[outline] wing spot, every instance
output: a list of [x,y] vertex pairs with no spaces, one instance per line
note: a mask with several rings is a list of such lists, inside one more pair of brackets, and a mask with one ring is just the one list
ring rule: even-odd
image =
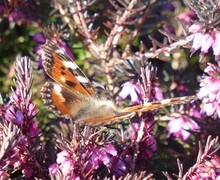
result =
[[67,69],[63,66],[61,66],[61,69],[63,70]]
[[61,71],[62,76],[63,75],[65,75],[67,74],[63,71]]
[[77,86],[76,85],[76,83],[66,80],[65,82],[68,86],[73,87]]

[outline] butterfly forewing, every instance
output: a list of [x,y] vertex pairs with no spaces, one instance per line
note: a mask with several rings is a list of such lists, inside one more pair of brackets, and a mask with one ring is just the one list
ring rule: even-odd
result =
[[94,95],[94,91],[90,82],[88,79],[72,59],[54,42],[50,41],[47,41],[45,45],[42,46],[42,47],[44,54],[43,62],[43,66],[47,74],[54,80],[58,83],[62,85],[72,91],[76,91],[82,93],[80,94],[89,95]]

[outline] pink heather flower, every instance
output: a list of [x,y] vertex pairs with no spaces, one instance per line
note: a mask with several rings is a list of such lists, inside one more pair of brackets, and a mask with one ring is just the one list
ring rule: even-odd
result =
[[59,167],[62,172],[64,176],[68,176],[72,174],[73,173],[74,165],[75,164],[73,160],[69,159],[59,165]]
[[120,93],[119,92],[119,97],[123,98],[121,99],[126,99],[129,95],[131,98],[131,102],[136,104],[140,104],[143,99],[143,94],[142,90],[140,86],[130,81],[129,82],[125,82],[122,86],[122,89]]
[[57,163],[53,163],[55,164],[50,165],[49,170],[50,173],[54,175],[56,175],[58,173],[59,165]]
[[151,99],[161,100],[164,99],[163,92],[161,88],[157,86],[154,86],[153,89],[155,93],[154,92],[155,96],[150,98]]
[[8,179],[9,178],[9,174],[6,172],[2,170],[0,170],[0,179]]
[[49,168],[49,172],[53,175],[56,176],[59,171],[61,171],[63,176],[66,178],[70,178],[73,177],[74,171],[73,171],[75,164],[75,163],[71,156],[70,152],[69,152],[65,150],[64,150],[57,154],[57,156],[56,163],[52,164]]
[[[42,176],[36,173],[40,168],[36,163],[35,156],[31,157],[30,151],[35,149],[33,145],[39,133],[38,129],[34,121],[37,111],[36,107],[31,100],[31,91],[30,91],[32,83],[32,70],[30,60],[26,57],[22,57],[17,59],[15,66],[15,76],[16,78],[15,83],[16,89],[11,97],[9,103],[5,104],[3,109],[1,109],[2,116],[1,123],[1,128],[3,128],[4,133],[9,133],[4,136],[11,137],[7,139],[7,143],[3,143],[5,153],[2,159],[1,163],[8,165],[4,167],[9,172],[18,169],[23,173],[23,177],[29,179],[33,179],[33,177],[38,177]],[[6,127],[4,127],[7,123],[11,124],[10,129],[6,130]],[[6,123],[2,123],[4,119]]]
[[194,109],[193,109],[189,115],[181,115],[178,117],[171,117],[171,119],[168,124],[167,129],[171,135],[172,134],[175,137],[179,138],[183,140],[187,140],[190,136],[190,132],[188,131],[198,131],[199,129],[199,128],[198,124],[189,116],[193,116],[198,118],[202,116]]
[[211,157],[205,159],[202,163],[198,164],[194,170],[190,175],[190,179],[194,180],[203,179],[207,180],[210,179],[220,179],[220,171],[219,173],[220,165],[220,157],[216,155],[212,155]]
[[201,58],[202,58],[204,54],[208,53],[209,49],[212,49],[215,56],[216,60],[219,60],[220,54],[220,40],[219,19],[219,6],[218,1],[191,1],[190,4],[191,8],[194,10],[198,17],[198,20],[193,23],[189,28],[189,32],[194,35],[193,43],[191,51],[192,51],[192,55],[195,51],[201,49],[200,59]]
[[194,34],[194,37],[192,47],[192,54],[196,51],[200,49],[201,49],[202,54],[201,55],[207,54],[210,48],[214,49],[213,50],[213,54],[217,57],[220,56],[220,50],[219,52],[220,47],[219,43],[220,39],[220,31],[216,29],[211,30],[207,32],[203,32],[203,28],[202,30],[201,27],[197,27],[199,26],[194,24],[189,27],[189,31],[193,34]]
[[203,105],[202,108],[205,113],[209,116],[220,117],[220,105],[219,101],[220,95],[220,69],[219,67],[212,64],[208,64],[208,65],[204,71],[206,74],[207,75],[203,75],[201,80],[200,83],[200,89],[198,93],[198,98],[202,100]]
[[185,12],[181,13],[178,17],[179,20],[183,22],[183,23],[187,25],[191,25],[193,22],[193,20],[195,20],[197,16],[196,15],[190,8],[189,10],[188,10]]
[[213,52],[215,56],[219,56],[220,54],[220,31],[218,30],[214,30],[214,42],[212,46]]
[[21,112],[17,111],[19,112],[15,112],[14,107],[13,105],[10,105],[6,110],[4,114],[5,119],[10,122],[10,121],[18,125],[21,125],[22,123],[23,118],[21,118],[21,116],[19,118],[19,114],[21,115]]
[[106,167],[110,167],[110,164],[112,157],[117,156],[117,152],[113,145],[109,144],[107,144],[103,146],[105,147],[97,147],[91,151],[91,153],[89,157],[88,163],[86,167],[86,171],[89,172],[90,170],[97,169],[104,164]]
[[63,163],[68,160],[71,156],[71,155],[68,151],[64,150],[62,151],[61,152],[57,154],[57,157],[56,162],[59,164]]
[[112,170],[113,174],[117,177],[124,176],[130,171],[130,167],[132,163],[132,157],[130,155],[126,155],[125,157],[121,159],[116,157],[113,157],[112,160],[111,165],[112,163]]

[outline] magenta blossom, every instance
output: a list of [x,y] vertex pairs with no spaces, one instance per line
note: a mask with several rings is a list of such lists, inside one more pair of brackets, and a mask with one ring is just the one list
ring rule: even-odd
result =
[[214,29],[207,32],[204,32],[204,30],[202,26],[202,24],[196,23],[198,24],[194,24],[189,27],[189,33],[190,31],[194,35],[192,49],[192,53],[193,53],[198,50],[201,49],[202,55],[206,54],[211,47],[213,51],[214,56],[215,54],[216,60],[220,55],[220,32],[218,29]]
[[97,147],[91,151],[90,150],[91,154],[89,155],[89,159],[87,164],[86,169],[88,172],[94,169],[97,169],[104,164],[107,168],[110,167],[108,168],[112,167],[110,166],[112,159],[112,157],[117,156],[117,152],[114,146],[110,144],[107,144],[103,147]]
[[126,99],[129,95],[131,99],[132,104],[133,103],[136,104],[140,104],[143,99],[143,94],[142,90],[140,86],[130,81],[127,81],[129,82],[125,82],[122,86],[122,89],[120,93],[119,92],[119,97],[123,98],[121,99]]
[[76,165],[76,163],[72,158],[72,157],[71,153],[65,150],[64,150],[57,154],[57,158],[56,163],[52,164],[49,168],[49,171],[52,176],[58,176],[60,171],[61,173],[62,171],[62,179],[70,179],[75,178],[75,179],[79,178],[76,173],[75,174],[73,170]]
[[48,8],[49,2],[40,2],[36,3],[36,2],[32,0],[28,1],[22,0],[14,0],[12,1],[1,1],[0,4],[0,13],[1,17],[5,17],[7,18],[9,22],[14,22],[20,25],[22,24],[26,24],[28,25],[34,22],[41,23],[44,19],[48,17]]
[[219,5],[218,1],[190,1],[191,10],[192,9],[193,9],[197,15],[198,19],[198,20],[193,23],[189,28],[189,32],[193,35],[193,44],[191,49],[192,53],[192,54],[196,51],[200,49],[201,49],[201,51],[200,58],[201,58],[211,49],[213,50],[213,54],[215,55],[216,60],[219,60],[220,54],[220,40],[219,19]]
[[196,18],[196,16],[195,12],[190,9],[185,12],[181,13],[178,17],[178,19],[182,22],[187,25],[191,25]]
[[219,67],[212,64],[208,64],[208,65],[204,71],[207,74],[203,76],[200,83],[200,89],[198,93],[199,100],[200,99],[201,99],[203,104],[202,108],[205,113],[209,116],[220,117],[220,105],[219,101],[220,97],[220,69]]
[[[144,98],[143,91],[140,85],[134,83],[130,81],[127,81],[129,82],[125,82],[122,86],[122,89],[119,94],[119,97],[123,99],[127,99],[125,98],[130,97],[133,104],[141,104],[142,101],[143,103]],[[161,100],[165,97],[163,97],[163,93],[161,89],[159,87],[155,86],[152,88],[152,92],[149,94],[149,98],[150,100],[154,99]]]
[[198,110],[194,108],[193,110],[192,108],[189,114],[190,115],[186,114],[180,115],[176,117],[172,117],[169,119],[171,119],[168,124],[167,129],[171,135],[172,134],[175,137],[179,138],[183,140],[187,140],[190,136],[190,131],[199,131],[199,129],[200,129],[198,125],[192,118],[193,117],[197,118],[201,118],[201,114],[200,114],[199,110]]

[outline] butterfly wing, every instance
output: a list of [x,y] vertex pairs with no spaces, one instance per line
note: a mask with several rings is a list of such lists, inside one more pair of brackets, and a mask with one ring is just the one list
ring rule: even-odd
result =
[[90,81],[89,80],[76,64],[62,49],[55,42],[51,41],[47,41],[42,47],[42,49],[44,53],[43,62],[43,66],[46,72],[53,80],[62,85],[68,89],[72,91],[76,91],[82,93],[80,94],[89,95],[93,95],[95,94]]
[[158,101],[150,102],[143,105],[139,105],[126,108],[122,109],[122,112],[128,112],[126,113],[135,112],[143,112],[155,110],[160,108],[173,105],[184,104],[188,103],[193,100],[197,99],[197,96],[195,95],[191,95],[193,96],[186,96],[174,98],[166,99]]
[[109,124],[115,123],[123,120],[132,118],[135,114],[135,112],[118,112],[118,114],[113,116],[104,116],[93,118],[87,118],[82,120],[85,124],[89,124],[95,126],[102,124],[106,125]]
[[55,83],[50,82],[46,82],[42,88],[41,93],[42,91],[42,97],[45,105],[58,116],[61,117],[67,118],[74,117],[77,113],[80,107],[84,105],[87,101],[83,95],[75,91],[74,93],[63,86],[59,85]]

